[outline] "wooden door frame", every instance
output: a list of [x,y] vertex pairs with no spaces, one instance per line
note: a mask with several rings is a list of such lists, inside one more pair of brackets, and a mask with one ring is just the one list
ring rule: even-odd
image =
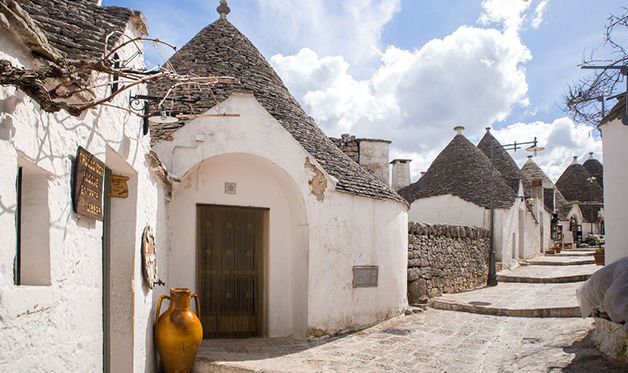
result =
[[[202,282],[200,278],[199,264],[201,260],[201,235],[200,212],[202,207],[213,207],[230,208],[248,210],[263,210],[262,229],[263,238],[262,243],[262,255],[260,269],[262,271],[260,285],[262,297],[258,306],[258,310],[259,314],[257,318],[258,327],[260,331],[259,335],[254,338],[262,338],[267,336],[267,329],[268,321],[267,317],[268,311],[268,276],[269,270],[268,266],[270,221],[270,208],[263,207],[217,204],[207,203],[196,203],[196,245],[195,263],[194,267],[196,292],[201,294],[201,286]],[[202,299],[204,297],[198,296]]]

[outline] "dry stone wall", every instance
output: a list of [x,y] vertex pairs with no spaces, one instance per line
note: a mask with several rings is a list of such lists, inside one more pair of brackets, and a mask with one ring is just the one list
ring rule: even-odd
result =
[[486,284],[488,273],[488,256],[490,240],[490,234],[488,230],[476,227],[453,226],[445,225],[432,225],[409,222],[408,251],[408,298],[410,304],[420,303],[424,298],[437,296],[443,293],[454,293],[481,287]]

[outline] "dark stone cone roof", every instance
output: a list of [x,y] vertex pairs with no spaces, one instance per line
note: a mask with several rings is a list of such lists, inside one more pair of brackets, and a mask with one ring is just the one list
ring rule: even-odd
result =
[[[17,0],[18,4],[28,13],[35,23],[45,34],[50,44],[60,52],[63,57],[71,60],[86,59],[90,60],[102,58],[105,48],[105,40],[112,31],[124,32],[129,21],[134,17],[142,19],[141,12],[114,6],[105,7],[97,5],[95,0]],[[110,39],[109,44],[110,48],[120,39],[120,34],[114,34]],[[141,27],[145,27],[142,20]],[[145,28],[139,31],[146,32]]]
[[587,170],[581,164],[573,163],[565,170],[556,183],[556,185],[566,199],[570,202],[594,202],[603,203],[603,192],[598,183],[591,183],[587,180],[590,176]]
[[[491,166],[488,158],[462,134],[455,136],[437,157],[424,175],[416,182],[400,190],[399,193],[410,203],[418,199],[450,194],[458,197],[464,200],[486,208],[490,207]],[[514,202],[516,194],[505,182],[496,169],[494,188],[494,208],[510,208]]]
[[[332,142],[305,112],[264,57],[256,48],[238,29],[225,19],[219,19],[202,30],[179,51],[180,58],[176,54],[168,61],[178,73],[189,73],[201,76],[213,75],[234,77],[240,80],[240,84],[218,85],[213,86],[213,97],[206,92],[193,94],[188,98],[200,100],[191,105],[181,105],[175,108],[178,112],[200,114],[228,98],[232,92],[245,90],[252,92],[265,109],[317,160],[328,173],[338,179],[337,190],[365,197],[380,199],[389,199],[406,203],[397,193],[347,156],[339,149]],[[173,133],[186,123],[176,123],[171,125],[151,125],[151,135],[154,142],[171,140]],[[168,86],[150,85],[149,90],[151,95],[163,96]]]
[[524,179],[524,177],[516,163],[507,151],[502,146],[500,142],[488,131],[487,131],[477,146],[490,160],[491,154],[491,145],[493,146],[494,162],[496,168],[501,174],[508,185],[512,188],[515,193],[519,193],[519,182]]
[[[526,179],[526,183],[524,183],[524,187],[525,195],[531,195],[531,184],[532,180],[542,180],[543,184],[545,188],[544,193],[545,206],[552,211],[557,210],[560,220],[565,220],[569,212],[571,205],[565,198],[560,191],[551,180],[536,163],[532,158],[528,158],[521,170],[522,173]],[[553,206],[554,202],[554,198],[551,198],[550,191],[553,191],[555,195],[555,202],[556,206]]]
[[595,177],[599,185],[603,188],[603,166],[597,159],[591,158],[583,163],[583,166],[591,176]]

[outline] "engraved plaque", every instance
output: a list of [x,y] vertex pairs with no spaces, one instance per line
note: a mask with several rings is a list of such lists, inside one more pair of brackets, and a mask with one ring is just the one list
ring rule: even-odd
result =
[[74,178],[73,193],[74,211],[78,214],[90,218],[102,221],[103,217],[102,204],[103,198],[103,184],[105,172],[105,164],[83,148],[79,146],[74,167]]
[[353,288],[372,287],[378,287],[378,274],[379,266],[353,266]]
[[237,184],[233,182],[225,182],[224,190],[225,194],[231,194],[235,195],[236,194],[236,190]]

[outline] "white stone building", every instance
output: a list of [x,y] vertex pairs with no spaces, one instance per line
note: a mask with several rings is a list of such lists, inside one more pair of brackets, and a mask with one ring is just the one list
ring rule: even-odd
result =
[[491,165],[488,158],[460,132],[452,140],[441,152],[423,176],[416,182],[398,191],[410,204],[409,221],[436,224],[459,225],[490,229],[491,193],[493,194],[494,220],[494,244],[497,260],[501,262],[504,268],[512,267],[520,256],[520,241],[517,237],[520,233],[520,216],[525,215],[525,205],[496,169],[493,186],[491,183]]
[[601,122],[599,128],[602,134],[603,144],[604,172],[604,192],[605,208],[604,212],[605,230],[605,249],[606,265],[628,256],[628,212],[628,198],[626,198],[626,191],[628,183],[628,168],[625,163],[628,158],[628,127],[623,121],[627,120],[625,97],[620,97],[619,101]]
[[[407,234],[407,203],[403,198],[340,151],[302,109],[258,50],[226,18],[227,10],[221,6],[221,18],[201,31],[170,62],[179,72],[236,77],[240,84],[214,86],[213,94],[187,97],[195,103],[175,108],[175,113],[190,120],[167,125],[152,124],[149,136],[143,134],[143,120],[122,109],[101,106],[75,118],[64,111],[46,113],[24,93],[9,86],[0,87],[0,229],[3,239],[0,245],[0,371],[100,371],[123,372],[156,371],[156,362],[152,335],[156,298],[170,287],[188,287],[200,295],[206,337],[281,336],[307,337],[333,333],[372,324],[400,313],[406,308]],[[147,33],[145,22],[140,13],[117,7],[102,7],[95,1],[8,1],[2,13],[10,23],[0,23],[0,59],[28,68],[48,63],[57,55],[67,58],[95,59],[101,56],[107,36],[115,31],[112,44]],[[128,198],[103,197],[104,221],[83,217],[73,212],[73,168],[78,147],[83,147],[115,175],[128,177]],[[143,283],[140,248],[143,228],[148,224],[155,233],[161,279],[167,286],[152,290]],[[133,44],[121,50],[119,58],[141,67],[144,61]],[[165,86],[156,84],[150,87],[138,86],[127,93],[163,95]],[[123,108],[129,106],[129,95],[123,93],[113,104]],[[107,83],[111,77],[95,74],[90,78]],[[372,159],[380,156],[375,148]]]

